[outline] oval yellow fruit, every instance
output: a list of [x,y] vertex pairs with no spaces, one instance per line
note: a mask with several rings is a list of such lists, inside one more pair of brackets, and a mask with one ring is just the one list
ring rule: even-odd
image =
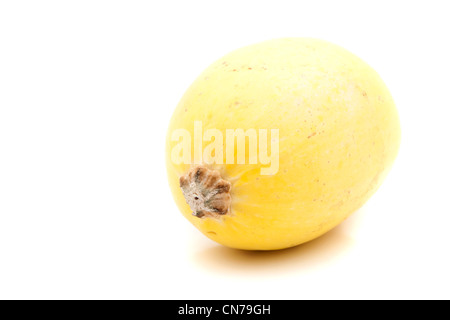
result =
[[166,148],[168,179],[175,200],[183,215],[206,236],[219,243],[229,247],[252,250],[274,250],[298,245],[320,236],[336,226],[365,203],[381,184],[397,154],[400,142],[400,127],[397,111],[390,93],[377,73],[363,61],[343,48],[321,40],[305,38],[287,38],[268,41],[242,48],[230,53],[214,63],[202,73],[186,92],[173,114],[167,135]]

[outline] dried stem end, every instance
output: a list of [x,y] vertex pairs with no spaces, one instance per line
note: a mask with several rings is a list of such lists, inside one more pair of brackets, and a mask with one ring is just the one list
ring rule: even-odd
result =
[[185,175],[180,177],[180,186],[187,203],[193,212],[193,215],[200,218],[205,217],[217,217],[228,214],[230,210],[231,198],[230,192],[231,183],[223,179],[218,171],[209,169],[202,165],[200,165],[190,169]]

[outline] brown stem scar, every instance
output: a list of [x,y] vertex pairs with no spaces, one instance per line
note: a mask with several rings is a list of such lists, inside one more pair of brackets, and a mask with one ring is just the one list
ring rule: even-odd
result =
[[231,198],[230,192],[231,188],[231,183],[223,179],[218,171],[209,169],[202,165],[199,165],[192,168],[184,175],[180,177],[180,187],[187,203],[193,212],[193,215],[199,218],[208,217],[214,217],[216,218],[225,215],[230,212]]

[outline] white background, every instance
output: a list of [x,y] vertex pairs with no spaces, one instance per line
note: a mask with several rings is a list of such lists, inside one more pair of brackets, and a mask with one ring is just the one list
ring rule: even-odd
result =
[[[450,82],[449,11],[446,1],[47,1],[1,1],[0,6],[0,298],[84,299],[200,299],[433,298],[450,298],[450,257],[449,152]],[[340,226],[317,240],[295,248],[276,252],[244,252],[224,248],[207,239],[183,218],[174,204],[167,183],[164,162],[164,141],[170,115],[187,87],[204,68],[226,53],[242,46],[268,39],[289,36],[318,37],[338,44],[357,54],[378,71],[392,92],[400,113],[403,132],[401,152],[388,178],[377,194],[360,210]]]

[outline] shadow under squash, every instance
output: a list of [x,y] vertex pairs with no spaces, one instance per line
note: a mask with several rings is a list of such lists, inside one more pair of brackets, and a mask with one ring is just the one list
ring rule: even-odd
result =
[[327,233],[316,239],[298,246],[286,249],[273,251],[248,251],[228,248],[220,245],[206,249],[194,255],[193,259],[199,266],[208,270],[208,272],[216,272],[223,275],[230,274],[254,275],[258,276],[266,274],[283,274],[295,272],[306,272],[309,270],[319,268],[329,263],[343,254],[351,248],[355,241],[348,235],[359,223],[364,212],[363,208],[357,211],[341,224]]

